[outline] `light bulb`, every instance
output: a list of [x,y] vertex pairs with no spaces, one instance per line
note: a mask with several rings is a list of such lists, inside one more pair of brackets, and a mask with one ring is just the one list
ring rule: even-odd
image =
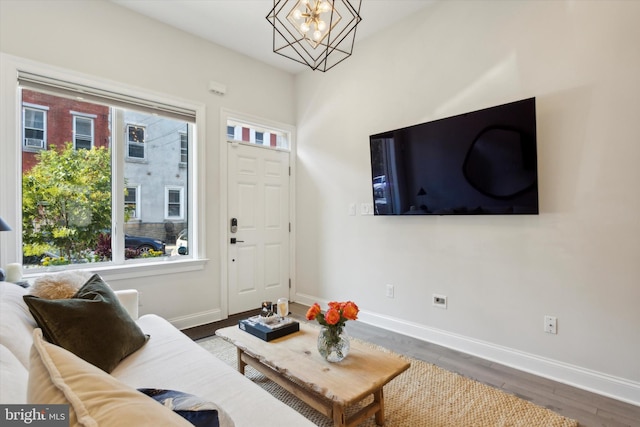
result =
[[309,2],[309,0],[301,0],[301,2],[303,5],[307,5]]
[[302,12],[300,10],[296,9],[293,13],[293,18],[297,20],[301,18],[302,16]]
[[321,31],[323,31],[325,30],[327,25],[326,24],[324,21],[320,20],[317,24],[317,29]]
[[331,10],[331,5],[326,1],[321,1],[319,6],[319,10],[322,12],[327,12]]
[[309,23],[303,22],[305,23],[300,24],[300,29],[302,33],[306,33],[308,32],[310,28],[308,24]]
[[318,41],[321,40],[322,36],[322,32],[318,30],[317,30],[313,32],[313,36],[314,40]]

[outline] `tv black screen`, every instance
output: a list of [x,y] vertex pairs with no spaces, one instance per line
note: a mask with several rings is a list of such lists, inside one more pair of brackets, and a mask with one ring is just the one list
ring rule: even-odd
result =
[[372,183],[375,215],[462,215],[485,214],[538,214],[537,151],[535,97],[370,136]]

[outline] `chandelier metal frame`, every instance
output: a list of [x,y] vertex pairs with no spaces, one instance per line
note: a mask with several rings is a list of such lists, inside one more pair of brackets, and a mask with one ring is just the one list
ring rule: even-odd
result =
[[266,18],[273,27],[273,52],[310,67],[313,70],[319,70],[325,72],[351,56],[355,40],[357,26],[362,20],[360,13],[361,0],[274,0],[274,5]]

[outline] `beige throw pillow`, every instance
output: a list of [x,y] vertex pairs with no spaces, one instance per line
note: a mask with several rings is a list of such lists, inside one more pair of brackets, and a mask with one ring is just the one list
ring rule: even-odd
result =
[[42,275],[36,278],[29,290],[29,294],[37,296],[41,298],[50,299],[64,299],[73,297],[80,288],[92,277],[93,273],[87,271],[80,270],[76,271],[69,271],[47,274]]
[[30,369],[27,393],[28,404],[69,404],[69,426],[103,427],[129,425],[139,427],[150,426],[192,426],[188,421],[141,393],[117,380],[103,371],[62,348],[47,342],[43,339],[41,329],[35,328],[33,335],[33,344],[30,357]]

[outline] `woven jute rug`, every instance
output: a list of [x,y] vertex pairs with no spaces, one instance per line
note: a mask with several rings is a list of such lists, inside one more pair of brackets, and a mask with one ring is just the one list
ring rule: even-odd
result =
[[[427,362],[405,357],[411,363],[411,367],[384,387],[385,405],[385,427],[476,427],[509,426],[532,427],[536,426],[555,427],[576,427],[579,423],[532,403],[489,386],[445,370]],[[317,425],[323,427],[333,427],[332,420],[324,416],[252,368],[247,365],[246,376],[274,396],[306,417]],[[210,337],[197,341],[201,346],[233,367],[237,367],[237,353],[235,347],[220,337]],[[375,427],[375,422],[373,417],[360,425],[364,427]],[[356,411],[359,407],[352,407],[349,411]]]

